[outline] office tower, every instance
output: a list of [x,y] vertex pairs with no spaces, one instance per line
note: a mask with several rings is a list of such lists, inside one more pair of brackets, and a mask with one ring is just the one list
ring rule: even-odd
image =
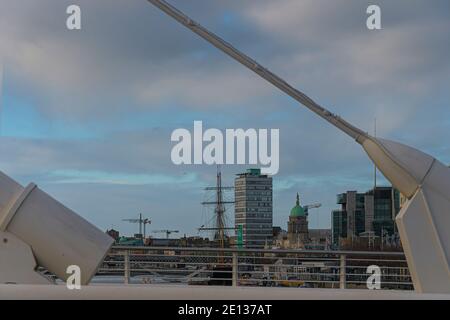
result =
[[346,239],[350,242],[357,237],[364,236],[366,237],[371,236],[379,238],[386,236],[390,236],[396,233],[395,218],[400,209],[400,195],[398,191],[391,187],[377,187],[374,189],[370,190],[365,193],[359,193],[355,191],[348,191],[337,196],[337,203],[341,205],[341,209],[332,211],[332,236],[334,245],[338,245],[340,239]]
[[273,229],[272,192],[272,178],[266,175],[261,174],[260,169],[249,169],[244,173],[238,174],[235,180],[235,229],[242,228],[242,238],[244,247],[249,248],[262,248],[266,245],[272,245]]

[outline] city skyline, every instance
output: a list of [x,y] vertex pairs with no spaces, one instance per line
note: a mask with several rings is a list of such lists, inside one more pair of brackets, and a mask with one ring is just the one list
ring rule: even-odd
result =
[[[191,235],[201,223],[202,188],[215,180],[215,166],[174,166],[170,160],[170,131],[180,126],[191,127],[193,120],[203,120],[208,127],[229,128],[280,127],[280,172],[274,178],[274,225],[285,226],[297,192],[301,195],[302,204],[321,202],[319,222],[316,226],[316,210],[311,215],[311,227],[330,226],[330,210],[337,209],[336,194],[352,189],[364,192],[373,186],[373,166],[351,141],[245,70],[153,10],[145,3],[124,4],[114,0],[105,8],[98,2],[78,1],[87,20],[81,32],[71,33],[64,29],[65,2],[41,1],[39,11],[31,1],[28,6],[4,2],[0,3],[0,48],[4,64],[0,148],[2,156],[0,168],[24,184],[33,181],[68,206],[103,229],[113,226],[130,234],[135,229],[120,220],[136,216],[141,212],[151,218],[155,229],[174,228]],[[275,15],[271,3],[244,1],[238,4],[209,1],[182,2],[174,0],[175,4],[257,58],[323,104],[368,131],[373,131],[373,120],[377,118],[379,136],[393,138],[429,152],[445,163],[450,163],[450,149],[439,138],[450,134],[447,82],[450,78],[449,3],[444,1],[431,8],[419,3],[423,10],[413,9],[398,0],[395,4],[379,1],[387,15],[380,33],[371,33],[364,28],[363,20],[366,3],[353,4],[282,1]],[[223,166],[224,184],[232,185],[235,174],[245,171],[243,166]],[[47,19],[60,14],[62,19]],[[103,20],[97,21],[95,15],[101,15]]]

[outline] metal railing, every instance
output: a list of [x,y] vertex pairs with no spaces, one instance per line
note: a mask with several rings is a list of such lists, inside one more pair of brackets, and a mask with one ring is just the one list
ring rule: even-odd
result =
[[366,272],[369,266],[376,265],[381,272],[381,289],[413,290],[411,279],[404,254],[399,252],[378,252],[290,250],[234,249],[177,247],[134,247],[114,246],[106,257],[93,281],[98,283],[111,282],[136,283],[155,283],[197,285],[262,286],[291,287],[334,288],[367,288],[367,280],[372,274]]

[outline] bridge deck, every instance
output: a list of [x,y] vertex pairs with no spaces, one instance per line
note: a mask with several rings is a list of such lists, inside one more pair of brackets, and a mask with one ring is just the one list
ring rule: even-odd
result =
[[69,290],[63,285],[0,285],[0,299],[54,299],[59,300],[82,299],[114,299],[183,300],[280,300],[402,300],[409,299],[450,300],[450,294],[421,294],[410,291],[341,289],[280,288],[234,287],[196,286],[174,286],[152,285],[101,285],[92,285],[84,287],[80,290]]

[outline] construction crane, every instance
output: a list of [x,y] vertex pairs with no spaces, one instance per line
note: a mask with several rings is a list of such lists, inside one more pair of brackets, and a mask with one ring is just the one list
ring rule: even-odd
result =
[[[122,219],[122,221],[124,221],[132,223],[138,223],[139,225],[139,235],[142,236],[143,234],[143,238],[147,237],[146,236],[146,226],[147,224],[151,224],[151,220],[147,218],[143,218],[142,215],[142,213],[140,213],[138,219]],[[142,229],[143,229],[143,233],[142,234]]]
[[450,293],[450,240],[448,228],[450,224],[450,192],[450,169],[437,159],[419,150],[397,142],[372,136],[321,106],[306,95],[289,84],[284,80],[261,65],[165,1],[161,0],[147,0],[152,4],[183,25],[255,73],[352,138],[361,146],[376,166],[392,184],[397,189],[408,199],[397,216],[396,221],[404,251],[415,289],[419,292],[438,293]]
[[178,230],[155,230],[151,232],[156,233],[165,233],[166,235],[166,239],[168,239],[170,234],[174,233],[178,233],[180,231]]
[[308,216],[309,212],[309,209],[314,209],[319,208],[323,205],[320,203],[313,203],[315,204],[311,204],[303,206],[304,211],[307,216]]
[[[303,206],[304,211],[307,218],[309,215],[309,210],[312,209],[316,209],[321,207],[323,205],[320,203],[313,203],[315,204],[311,204]],[[320,224],[319,218],[319,216],[318,214],[316,215],[317,221],[316,219],[317,227],[318,229]]]

